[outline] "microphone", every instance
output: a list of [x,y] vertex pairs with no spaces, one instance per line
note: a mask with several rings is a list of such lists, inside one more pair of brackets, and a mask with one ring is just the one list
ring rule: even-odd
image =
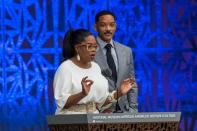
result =
[[[103,76],[108,77],[113,80],[112,75],[112,71],[109,69],[105,69],[101,71],[101,73]],[[119,104],[118,99],[116,100],[116,104],[115,107],[116,105],[115,110],[113,113],[123,113],[123,112],[120,107]],[[118,94],[118,88],[116,88],[117,94],[117,98],[119,97]],[[115,81],[114,87],[116,87],[116,83]]]
[[109,77],[111,80],[112,76],[112,71],[108,69],[105,69],[101,71],[101,74],[106,77]]
[[123,113],[123,112],[120,107],[119,105],[118,96],[119,98],[118,93],[118,86],[116,89],[117,93],[117,97],[115,111],[112,113]]

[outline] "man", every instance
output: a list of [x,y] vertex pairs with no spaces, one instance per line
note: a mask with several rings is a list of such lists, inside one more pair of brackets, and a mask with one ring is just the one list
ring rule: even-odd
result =
[[[112,39],[116,30],[115,16],[112,12],[105,10],[98,12],[95,17],[95,23],[94,28],[97,33],[98,33],[98,37],[96,38],[98,46],[97,52],[96,53],[95,60],[99,65],[102,71],[102,74],[108,79],[109,87],[109,91],[111,92],[115,90],[119,87],[121,82],[126,79],[131,77],[135,78],[134,71],[133,61],[131,49],[128,47],[117,42]],[[120,109],[121,107],[121,111],[126,112],[138,112],[137,93],[137,88],[136,83],[127,94],[118,100],[118,104],[114,103],[111,111],[117,111],[119,106]]]

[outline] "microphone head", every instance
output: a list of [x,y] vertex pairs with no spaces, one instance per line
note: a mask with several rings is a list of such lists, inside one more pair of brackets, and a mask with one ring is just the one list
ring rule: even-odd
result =
[[106,77],[111,77],[112,75],[112,71],[108,69],[105,69],[101,71],[102,75]]

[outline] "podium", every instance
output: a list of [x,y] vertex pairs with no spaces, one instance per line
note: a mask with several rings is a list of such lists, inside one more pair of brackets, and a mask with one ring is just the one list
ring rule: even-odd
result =
[[47,120],[50,131],[178,131],[181,112],[151,112],[147,113],[137,113],[133,114],[129,113],[125,113],[103,114],[104,113],[97,114],[83,114],[61,115],[57,115],[47,116]]

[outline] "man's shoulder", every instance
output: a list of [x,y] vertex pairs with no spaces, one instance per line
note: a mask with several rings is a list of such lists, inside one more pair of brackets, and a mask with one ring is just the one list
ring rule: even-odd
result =
[[113,41],[113,42],[116,47],[117,48],[130,51],[132,49],[130,47],[119,42],[115,41]]

